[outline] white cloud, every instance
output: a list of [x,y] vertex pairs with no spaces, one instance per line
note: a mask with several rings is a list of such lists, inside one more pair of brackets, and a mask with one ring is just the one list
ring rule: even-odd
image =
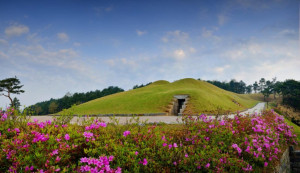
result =
[[111,59],[107,59],[109,60],[104,61],[111,66],[115,66],[116,61],[115,63],[116,60],[112,59]]
[[67,42],[69,40],[69,36],[65,33],[61,32],[63,33],[58,33],[57,35],[58,39],[60,39],[62,41]]
[[267,51],[268,49],[269,48],[265,47],[266,49],[262,48],[265,46],[263,44],[253,43],[248,43],[239,46],[233,49],[227,51],[223,54],[227,57],[234,60],[242,59],[246,59],[250,57],[255,58],[259,58],[266,57],[267,55]]
[[196,53],[197,51],[195,48],[191,47],[189,49],[190,54],[191,53]]
[[185,43],[189,37],[189,34],[185,32],[183,32],[179,30],[174,30],[176,31],[170,31],[166,33],[167,34],[160,39],[165,43],[172,42],[174,42]]
[[25,34],[29,32],[29,28],[27,26],[23,25],[14,25],[7,27],[5,30],[5,34],[10,37],[13,36],[19,36],[23,34]]
[[140,36],[141,36],[147,33],[147,31],[136,30],[137,35]]
[[117,58],[113,59],[108,59],[104,61],[109,65],[113,67],[113,66],[117,66],[119,68],[136,68],[138,67],[138,63],[137,65],[136,61],[140,61],[140,60],[129,58]]
[[278,32],[277,37],[283,37],[287,38],[298,39],[297,36],[297,32],[295,30],[291,29],[283,29],[285,30],[280,30],[282,31]]
[[82,45],[78,42],[74,42],[73,45],[77,47],[81,46]]
[[229,66],[231,65],[224,65],[226,66],[218,67],[214,68],[215,72],[219,74],[225,73],[224,72],[225,70],[231,67]]
[[25,46],[23,45],[13,44],[6,54],[10,56],[10,57],[14,57],[15,61],[24,60],[26,59],[27,64],[28,63],[36,63],[42,65],[48,66],[57,67],[65,69],[70,69],[83,72],[88,70],[86,69],[89,69],[79,60],[79,56],[77,52],[72,49],[67,49],[51,50],[51,51],[46,49],[41,45],[31,45]]
[[6,40],[2,39],[0,39],[0,44],[3,44],[4,45],[8,43]]
[[186,58],[186,54],[185,54],[184,50],[180,49],[175,50],[173,53],[173,57],[174,55],[175,59],[180,60],[182,60]]
[[219,28],[215,28],[211,30],[207,29],[204,27],[202,29],[202,35],[201,33],[202,37],[203,37],[207,39],[212,39],[212,40],[217,42],[221,41],[221,38],[215,35],[214,36],[214,32]]
[[1,51],[0,52],[0,59],[3,58],[7,59],[9,57]]

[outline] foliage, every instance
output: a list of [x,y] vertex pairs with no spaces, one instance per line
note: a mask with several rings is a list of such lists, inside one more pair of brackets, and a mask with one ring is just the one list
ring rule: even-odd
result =
[[81,104],[89,101],[95,99],[99,98],[116,93],[121,92],[125,91],[124,90],[118,87],[111,86],[107,88],[106,88],[101,91],[100,90],[92,91],[85,93],[76,93],[72,94],[68,92],[64,97],[57,99],[51,99],[47,101],[37,103],[34,105],[30,106],[26,108],[32,110],[37,115],[45,115],[62,111],[63,109],[67,109],[71,107],[72,105],[77,104]]
[[136,89],[144,87],[149,85],[153,83],[151,82],[148,83],[144,85],[144,84],[132,86],[134,87],[131,89]]
[[210,81],[211,80],[206,81],[225,90],[237,93],[239,94],[250,93],[252,92],[252,86],[250,85],[247,86],[242,80],[239,82],[238,83],[235,79],[231,79],[233,80],[230,80],[230,82],[224,82],[226,81],[221,82],[216,80]]
[[21,105],[19,99],[18,100],[15,96],[11,105],[10,103],[10,107],[14,107],[15,109],[19,110]]
[[283,97],[283,104],[289,105],[295,109],[300,110],[300,83],[299,81],[291,80],[287,80],[281,84],[280,89],[281,92]]
[[283,82],[277,81],[276,77],[271,80],[266,80],[265,78],[261,78],[258,83],[256,80],[252,85],[249,85],[247,87],[243,81],[237,82],[234,79],[227,83],[228,82],[222,82],[214,80],[215,81],[206,81],[221,88],[230,91],[237,93],[252,93],[252,88],[256,94],[258,92],[264,95],[264,99],[263,101],[269,102],[269,97],[272,93],[274,97],[274,99],[276,99],[276,95],[280,95],[281,94],[283,98],[282,103],[286,105],[290,106],[297,110],[300,110],[300,81],[298,81],[290,79]]
[[237,116],[233,119],[224,119],[220,121],[209,119],[204,115],[196,117],[182,117],[185,123],[172,125],[139,125],[135,124],[121,125],[108,124],[96,119],[92,123],[83,125],[73,124],[59,124],[50,121],[42,122],[27,122],[27,126],[20,126],[11,119],[12,113],[9,111],[0,113],[0,172],[54,172],[58,171],[65,172],[93,172],[97,171],[110,172],[232,172],[248,171],[261,172],[271,172],[278,162],[283,151],[290,145],[296,144],[296,136],[293,132],[293,128],[284,123],[284,118],[271,111],[265,112],[260,115]]
[[13,78],[8,78],[1,80],[0,81],[0,93],[3,92],[7,93],[5,94],[0,94],[1,95],[2,95],[9,98],[10,102],[11,102],[11,106],[14,107],[14,103],[11,97],[11,94],[16,94],[25,93],[23,92],[25,91],[20,89],[24,86],[22,85],[20,85],[20,81],[16,76]]

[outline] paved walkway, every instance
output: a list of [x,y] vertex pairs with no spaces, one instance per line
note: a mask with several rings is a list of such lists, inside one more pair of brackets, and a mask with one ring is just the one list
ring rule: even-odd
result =
[[[148,123],[163,122],[168,124],[181,123],[181,116],[140,116],[139,118],[139,122],[142,123],[143,123],[147,121]],[[254,107],[240,113],[241,114],[245,115],[246,114],[260,113],[264,108],[265,107],[265,103],[261,102],[263,103],[259,103],[255,106]],[[40,121],[52,120],[56,117],[50,116],[31,116],[31,117],[32,122],[35,118],[36,119]],[[132,117],[114,117],[119,120],[119,124],[126,124],[128,121],[129,123],[131,118],[132,120]],[[74,117],[71,121],[71,123],[75,123],[83,121],[84,119],[83,117],[79,118],[78,117]],[[102,120],[106,122],[113,122],[111,118],[109,117],[101,117]],[[224,115],[220,116],[220,118],[227,117],[232,118],[237,114],[232,114],[230,115]],[[209,116],[207,117],[215,118],[215,116]],[[135,123],[135,121],[132,122]]]

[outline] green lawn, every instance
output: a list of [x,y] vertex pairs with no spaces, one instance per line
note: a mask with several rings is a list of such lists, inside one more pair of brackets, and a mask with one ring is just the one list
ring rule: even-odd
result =
[[293,126],[295,131],[295,134],[297,135],[297,139],[300,143],[300,127],[292,122],[286,118],[285,117],[285,121],[289,126]]
[[[92,114],[122,113],[132,113],[136,114],[141,113],[149,113],[168,112],[168,106],[172,101],[174,95],[183,94],[187,94],[190,96],[190,100],[186,109],[186,113],[204,113],[213,114],[219,112],[234,111],[246,109],[254,106],[258,101],[253,99],[248,95],[242,95],[226,91],[206,82],[188,78],[176,81],[171,83],[167,81],[157,81],[145,87],[111,95],[90,101],[86,103],[73,107],[74,113],[79,115]],[[233,99],[240,104],[240,106],[234,103]]]

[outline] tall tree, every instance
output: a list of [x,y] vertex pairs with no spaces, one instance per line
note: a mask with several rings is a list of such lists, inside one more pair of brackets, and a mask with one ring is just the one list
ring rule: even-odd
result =
[[253,85],[253,89],[255,92],[256,93],[257,93],[259,86],[256,80],[255,83]]
[[50,103],[49,108],[49,113],[55,113],[58,107],[57,103],[53,101],[53,102]]
[[13,102],[14,103],[9,106],[16,108],[15,109],[19,110],[19,109],[21,105],[19,99],[18,99],[15,97],[14,96]]
[[283,99],[283,104],[289,105],[295,109],[296,109],[300,110],[300,82],[298,81],[293,80],[289,79],[282,83],[281,88],[280,86]]
[[246,88],[246,93],[251,94],[252,92],[252,85],[248,85]]
[[261,93],[264,89],[266,82],[265,78],[261,78],[259,81],[259,90]]
[[23,92],[25,91],[20,89],[24,86],[22,85],[20,85],[20,81],[16,76],[13,78],[7,78],[3,80],[0,81],[0,93],[3,92],[7,93],[5,94],[0,94],[1,95],[2,95],[9,98],[10,102],[11,102],[11,106],[14,107],[13,99],[11,98],[11,94],[16,94],[25,93]]

